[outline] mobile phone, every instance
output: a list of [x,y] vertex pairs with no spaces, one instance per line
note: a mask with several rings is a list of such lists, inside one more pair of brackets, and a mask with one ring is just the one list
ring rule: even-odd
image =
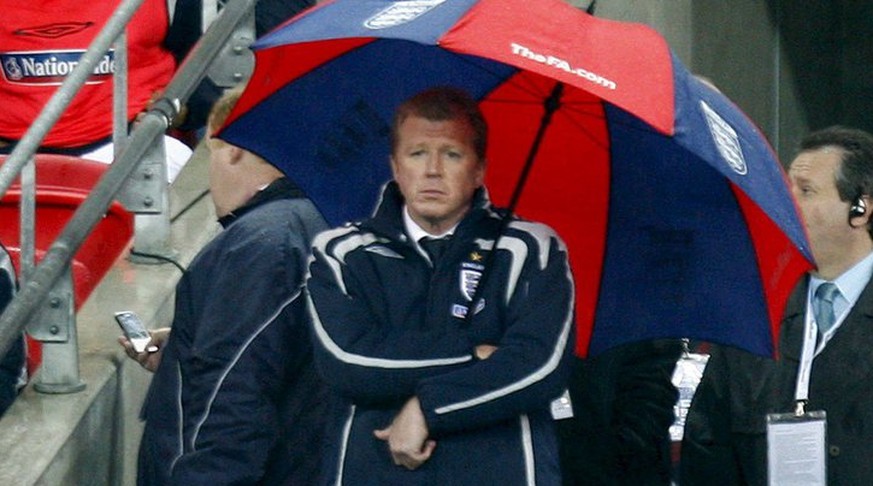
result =
[[132,311],[120,311],[115,313],[115,319],[118,323],[127,339],[130,341],[137,353],[141,353],[145,351],[152,353],[158,350],[157,346],[148,346],[151,337],[138,315]]

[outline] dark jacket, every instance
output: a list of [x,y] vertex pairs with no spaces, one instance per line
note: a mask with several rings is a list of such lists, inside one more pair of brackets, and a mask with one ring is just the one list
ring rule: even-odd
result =
[[[804,278],[794,290],[788,302],[781,326],[779,347],[780,357],[777,363],[723,347],[724,356],[713,362],[714,353],[692,405],[686,425],[686,438],[682,447],[682,485],[713,484],[766,485],[766,412],[773,411],[786,413],[793,411],[807,300],[808,278]],[[825,410],[827,415],[827,470],[829,486],[873,484],[873,417],[873,281],[864,290],[849,314],[821,353],[814,359],[810,377],[808,411]]]
[[[19,387],[24,376],[25,354],[24,336],[22,335],[13,342],[9,349],[0,361],[0,417],[17,397]],[[0,245],[0,314],[4,310],[16,293],[17,285],[15,270],[6,248]]]
[[677,391],[671,380],[676,363],[681,353],[681,342],[674,339],[633,343],[614,348],[594,357],[576,360],[569,387],[574,417],[557,421],[561,450],[561,457],[565,486],[595,485],[626,485],[630,486],[669,485],[671,464],[669,427],[675,421],[674,408],[677,398]]
[[[349,403],[334,420],[337,431],[333,463],[339,467],[332,482],[351,485],[517,485],[521,484],[558,485],[560,481],[557,446],[548,403],[560,395],[569,369],[573,327],[573,285],[565,246],[556,234],[544,225],[512,219],[498,245],[491,274],[483,289],[484,306],[478,306],[472,324],[463,320],[496,236],[500,219],[480,189],[471,210],[457,228],[447,250],[436,266],[407,239],[401,218],[402,199],[395,183],[388,184],[374,219],[326,232],[316,239],[307,287],[313,302],[316,362],[328,385]],[[373,437],[373,430],[388,426],[403,403],[413,396],[419,397],[431,437],[438,442],[433,456],[418,469],[410,472],[392,462],[387,444]],[[486,360],[474,359],[474,346],[485,343],[497,345],[499,349]]]
[[710,357],[687,414],[681,450],[680,483],[684,486],[734,486],[767,485],[766,414],[774,409],[777,395],[776,380],[777,363],[774,359],[758,356],[734,347],[711,345]]
[[[810,377],[808,411],[825,410],[827,415],[827,470],[829,486],[873,484],[873,390],[873,280],[862,292],[858,300],[822,352],[814,359]],[[793,401],[802,343],[808,279],[804,279],[793,294],[787,306],[780,339],[781,362],[779,368],[778,384],[780,388],[780,411],[787,412],[793,410]]]
[[177,286],[175,312],[171,334],[152,382],[143,411],[146,424],[141,446],[138,477],[140,485],[283,484],[309,484],[318,475],[320,446],[325,405],[323,391],[312,366],[310,328],[301,287],[312,237],[326,225],[316,210],[289,181],[282,178],[257,195],[248,205],[222,220],[225,229],[203,248]]

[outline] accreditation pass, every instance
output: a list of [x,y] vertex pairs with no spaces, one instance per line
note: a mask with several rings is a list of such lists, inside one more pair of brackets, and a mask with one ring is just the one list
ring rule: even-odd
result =
[[824,411],[811,411],[803,413],[767,414],[768,483],[771,486],[826,486],[826,415]]

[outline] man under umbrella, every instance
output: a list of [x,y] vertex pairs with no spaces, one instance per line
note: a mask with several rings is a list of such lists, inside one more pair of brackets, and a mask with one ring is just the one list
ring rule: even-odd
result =
[[548,227],[504,214],[490,205],[483,183],[485,173],[486,125],[476,103],[466,93],[450,88],[434,88],[410,98],[396,111],[392,132],[391,168],[394,180],[387,185],[373,218],[323,233],[316,239],[308,286],[316,338],[316,363],[326,383],[348,403],[334,418],[335,466],[331,483],[357,485],[479,484],[560,485],[558,454],[549,405],[561,392],[568,371],[573,329],[573,282],[563,241]]
[[312,237],[327,226],[313,205],[284,173],[255,154],[213,136],[240,96],[239,90],[231,90],[218,100],[209,115],[210,191],[223,231],[200,251],[177,285],[173,327],[152,332],[152,343],[161,346],[156,353],[136,353],[127,339],[119,338],[127,354],[155,373],[142,411],[146,424],[139,452],[138,477],[139,485],[188,484],[311,484],[320,470],[320,447],[324,421],[325,391],[317,378],[312,361],[310,328],[301,289]]
[[[810,133],[802,140],[799,153],[790,163],[788,172],[793,191],[803,216],[818,267],[797,284],[783,315],[779,347],[780,360],[774,362],[737,350],[722,349],[711,358],[691,406],[682,449],[682,484],[766,485],[769,458],[777,457],[766,441],[767,412],[825,411],[826,431],[823,444],[828,486],[873,484],[873,468],[869,459],[873,453],[873,326],[873,224],[871,218],[873,187],[873,136],[861,130],[836,126]],[[827,300],[818,289],[834,288]]]

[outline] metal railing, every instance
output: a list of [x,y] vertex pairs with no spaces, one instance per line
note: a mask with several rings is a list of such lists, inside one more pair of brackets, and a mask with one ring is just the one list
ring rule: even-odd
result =
[[[169,249],[169,223],[165,177],[155,184],[151,165],[160,163],[159,173],[166,174],[163,157],[155,157],[155,144],[169,127],[215,60],[244,21],[250,21],[256,0],[230,0],[185,59],[159,99],[155,101],[136,125],[109,167],[48,249],[38,266],[31,268],[31,263],[22,264],[22,287],[0,317],[0,356],[4,355],[26,327],[32,336],[49,344],[43,351],[43,361],[35,389],[50,393],[67,393],[81,390],[84,386],[79,377],[75,317],[72,310],[72,281],[70,268],[73,257],[125,186],[134,180],[138,169],[150,186],[157,187],[157,197],[163,204],[157,209],[151,204],[146,215],[152,224],[135,224],[135,245],[140,244],[137,234],[150,233],[147,245],[156,246],[158,251]],[[121,35],[143,0],[124,0],[107,22],[77,65],[45,107],[0,168],[0,194],[5,194],[18,176],[22,174],[22,230],[31,232],[22,236],[22,262],[33,261],[33,213],[34,178],[32,160],[46,134],[55,124],[101,58]],[[157,240],[153,237],[155,224],[160,226]],[[135,208],[127,208],[133,212],[143,214]]]

